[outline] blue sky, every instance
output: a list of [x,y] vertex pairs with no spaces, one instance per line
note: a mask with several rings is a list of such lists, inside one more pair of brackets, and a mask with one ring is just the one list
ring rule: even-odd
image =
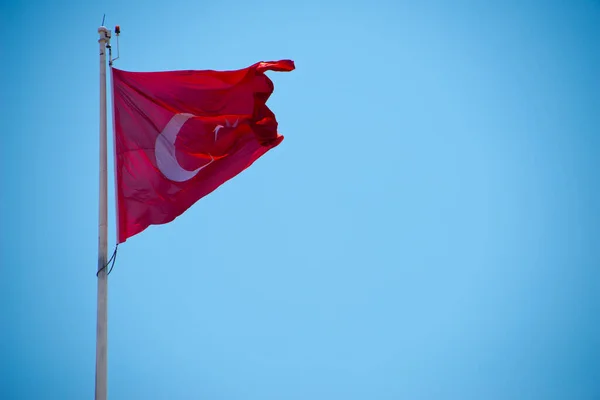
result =
[[[276,114],[285,140],[281,145],[170,224],[151,227],[122,245],[109,284],[109,398],[114,399],[597,399],[600,395],[600,77],[600,2],[589,0],[553,1],[386,1],[128,2],[16,2],[2,5],[2,111],[1,160],[0,399],[81,399],[94,397],[98,174],[98,27],[105,12],[107,26],[121,25],[119,69],[136,71],[242,68],[261,60],[294,59],[297,69],[290,73],[269,73],[276,89],[268,104]],[[115,244],[112,165],[109,158],[109,247]]]

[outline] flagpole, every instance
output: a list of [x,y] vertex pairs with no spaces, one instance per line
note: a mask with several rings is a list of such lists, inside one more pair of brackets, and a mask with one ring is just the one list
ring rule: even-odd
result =
[[106,88],[106,48],[110,41],[111,32],[105,26],[98,27],[100,54],[100,113],[99,136],[99,217],[98,244],[98,276],[97,299],[97,321],[96,356],[95,400],[107,400],[107,301],[108,297],[107,264],[107,111]]

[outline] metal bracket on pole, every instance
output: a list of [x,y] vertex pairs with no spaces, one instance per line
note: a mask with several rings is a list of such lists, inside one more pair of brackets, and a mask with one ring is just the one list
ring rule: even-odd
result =
[[112,48],[110,44],[106,45],[109,50],[109,66],[112,66],[114,61],[115,61],[120,57],[119,52],[120,54],[119,48],[119,44],[120,26],[116,24],[115,31],[117,42],[117,56],[116,58],[112,58]]

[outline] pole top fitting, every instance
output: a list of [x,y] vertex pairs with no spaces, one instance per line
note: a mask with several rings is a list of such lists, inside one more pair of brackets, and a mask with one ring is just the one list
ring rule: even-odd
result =
[[99,41],[103,41],[107,43],[111,42],[110,41],[111,35],[111,31],[107,28],[103,26],[102,26],[98,28],[99,37],[100,35]]

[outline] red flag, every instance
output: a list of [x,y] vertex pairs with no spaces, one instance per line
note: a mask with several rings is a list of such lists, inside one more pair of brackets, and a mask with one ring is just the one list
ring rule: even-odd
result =
[[292,71],[295,67],[291,60],[273,62],[261,62],[244,69],[233,71],[211,71],[128,72],[112,68],[115,146],[117,213],[118,227],[117,242],[121,243],[151,225],[168,223],[188,209],[191,205],[243,171],[265,153],[279,144],[284,139],[277,131],[276,117],[266,104],[274,88],[272,81],[263,73],[268,70],[279,71]]

